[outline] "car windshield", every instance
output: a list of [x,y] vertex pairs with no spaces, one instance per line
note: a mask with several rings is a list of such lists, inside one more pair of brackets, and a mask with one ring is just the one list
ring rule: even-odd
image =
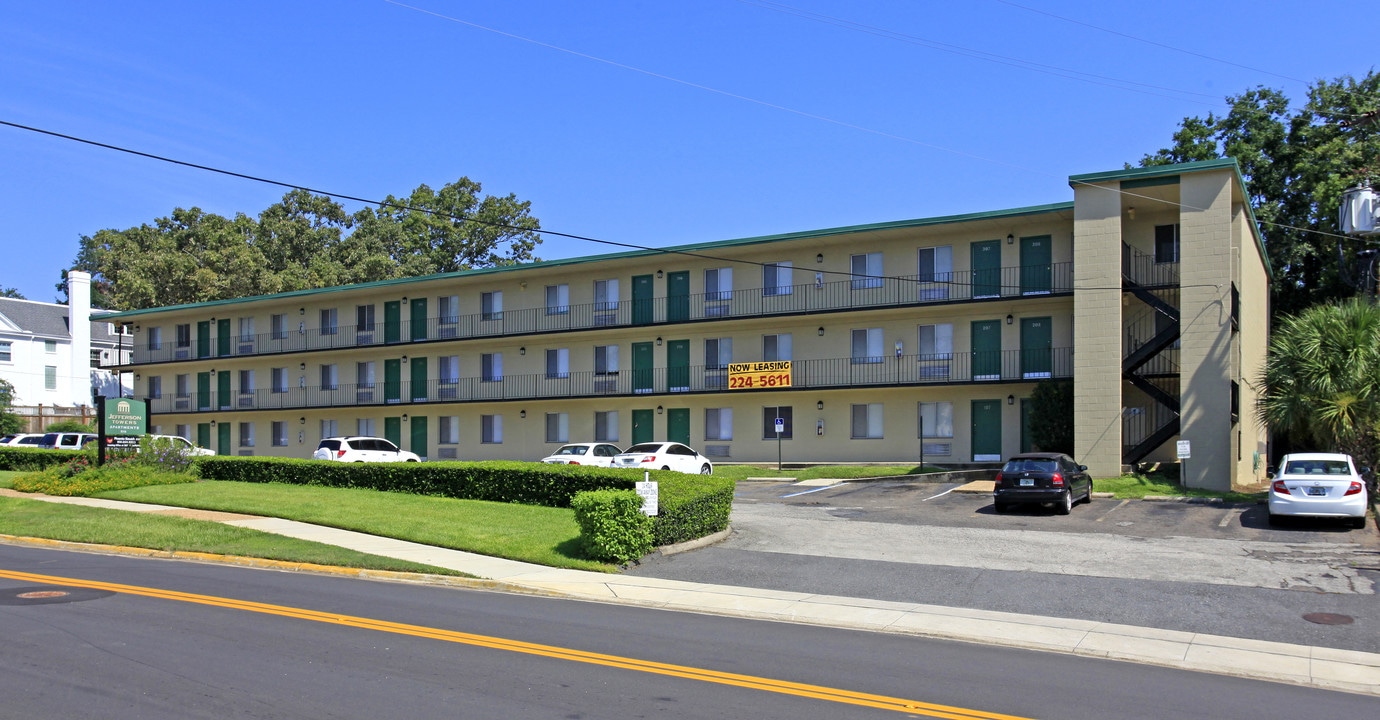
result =
[[1058,464],[1056,460],[1050,459],[1020,458],[1009,460],[1002,472],[1054,472],[1058,470]]
[[1349,463],[1344,460],[1320,460],[1294,460],[1287,463],[1283,473],[1293,475],[1351,475]]
[[578,445],[568,445],[559,449],[554,455],[585,455],[588,449],[586,446]]
[[652,453],[660,452],[661,447],[661,443],[645,443],[643,444],[635,445],[627,450],[625,454]]

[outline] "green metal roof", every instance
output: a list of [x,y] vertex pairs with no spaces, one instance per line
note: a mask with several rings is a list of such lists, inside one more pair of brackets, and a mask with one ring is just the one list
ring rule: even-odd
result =
[[1054,213],[1073,209],[1072,201],[1000,210],[831,228],[708,242],[660,248],[632,250],[621,252],[545,261],[516,265],[477,269],[413,277],[391,279],[351,285],[293,291],[273,294],[176,305],[127,311],[93,314],[93,320],[112,320],[137,317],[158,313],[259,302],[300,298],[323,294],[412,284],[445,279],[466,278],[508,272],[544,269],[597,262],[684,253],[699,253],[712,250],[859,233],[911,228]]

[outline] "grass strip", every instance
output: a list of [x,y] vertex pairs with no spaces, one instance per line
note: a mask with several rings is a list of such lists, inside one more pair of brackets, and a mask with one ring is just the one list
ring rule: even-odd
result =
[[1111,492],[1118,499],[1138,499],[1148,496],[1160,496],[1218,498],[1228,502],[1256,502],[1264,498],[1265,493],[1222,492],[1182,487],[1172,480],[1156,476],[1125,475],[1117,478],[1094,479],[1094,492]]
[[354,551],[343,548],[212,522],[134,512],[60,504],[19,498],[0,497],[0,534],[76,542],[106,544],[166,551],[198,552],[351,568],[464,576],[456,571]]

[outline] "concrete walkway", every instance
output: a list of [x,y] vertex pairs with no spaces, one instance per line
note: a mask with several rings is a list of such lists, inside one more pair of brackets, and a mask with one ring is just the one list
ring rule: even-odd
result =
[[[567,598],[852,629],[914,635],[1121,660],[1380,696],[1380,654],[1253,640],[1062,618],[716,585],[552,568],[286,520],[99,499],[48,497],[0,490],[1,495],[111,509],[165,514],[213,521],[468,573],[480,580],[446,579],[447,583]],[[5,542],[169,556],[165,553],[0,536]],[[428,582],[429,577],[347,570],[348,574]],[[259,566],[301,569],[290,563],[255,562]],[[197,554],[195,559],[216,559]]]

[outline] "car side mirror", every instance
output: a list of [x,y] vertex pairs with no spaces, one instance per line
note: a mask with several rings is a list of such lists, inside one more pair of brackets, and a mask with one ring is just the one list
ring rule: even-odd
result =
[[1081,465],[1081,463],[1078,467],[1079,471],[1087,471],[1087,468],[1088,469],[1086,465]]

